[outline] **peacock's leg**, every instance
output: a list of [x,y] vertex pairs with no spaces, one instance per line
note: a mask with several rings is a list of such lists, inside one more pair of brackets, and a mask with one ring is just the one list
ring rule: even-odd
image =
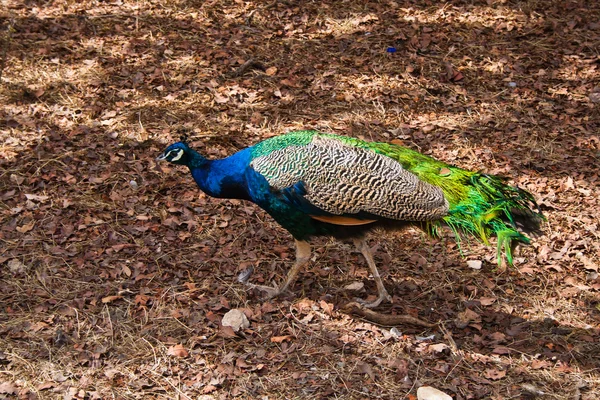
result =
[[385,287],[380,276],[375,263],[370,249],[364,237],[354,239],[354,244],[363,255],[365,258],[370,268],[372,274],[376,283],[379,295],[378,299],[373,302],[369,303],[363,302],[363,306],[369,308],[373,308],[378,306],[381,302],[385,300],[391,302],[392,299]]
[[311,249],[309,243],[305,241],[295,240],[296,248],[296,260],[294,265],[288,273],[283,283],[278,287],[272,287],[263,285],[259,285],[243,282],[250,287],[267,293],[266,299],[269,299],[279,295],[285,291],[295,280],[299,271],[309,262],[311,254]]

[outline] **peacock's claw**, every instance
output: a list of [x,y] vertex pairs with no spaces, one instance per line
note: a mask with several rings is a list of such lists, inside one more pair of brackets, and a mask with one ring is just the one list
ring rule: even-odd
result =
[[242,283],[250,288],[259,290],[266,293],[266,295],[262,300],[264,301],[269,300],[285,292],[295,280],[298,273],[304,265],[310,261],[311,248],[307,241],[296,240],[296,261],[288,273],[285,279],[278,287],[274,287],[249,283],[248,281],[253,271],[252,267],[239,274],[238,278],[238,282]]
[[255,268],[251,267],[239,273],[237,280],[241,283],[252,289],[256,289],[260,291],[267,293],[262,299],[264,301],[269,300],[279,295],[282,291],[277,287],[272,287],[264,285],[259,285],[248,282],[248,281],[252,274]]
[[361,299],[355,299],[357,303],[361,304],[363,307],[368,308],[374,308],[380,305],[383,301],[392,302],[392,298],[386,291],[384,292],[379,294],[379,296],[375,301],[371,302]]
[[283,292],[280,288],[276,287],[272,287],[264,285],[259,285],[246,282],[245,285],[252,289],[256,289],[260,291],[265,293],[265,295],[262,299],[262,301],[266,301],[278,296]]

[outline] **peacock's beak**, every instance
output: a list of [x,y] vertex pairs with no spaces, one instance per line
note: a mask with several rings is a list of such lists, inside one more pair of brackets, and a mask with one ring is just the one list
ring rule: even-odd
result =
[[158,160],[165,160],[167,156],[166,153],[162,153],[155,159]]

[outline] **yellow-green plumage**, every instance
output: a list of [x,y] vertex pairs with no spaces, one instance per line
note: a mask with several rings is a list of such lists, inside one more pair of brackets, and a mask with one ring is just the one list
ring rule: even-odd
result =
[[[526,191],[506,184],[504,178],[465,170],[444,163],[409,149],[385,143],[382,147],[386,155],[398,160],[407,169],[425,181],[441,188],[450,205],[449,213],[441,220],[452,229],[460,242],[460,232],[474,235],[488,245],[490,237],[496,236],[498,240],[497,258],[500,265],[503,248],[508,263],[512,264],[513,241],[529,244],[531,240],[518,230],[519,226],[526,231],[537,231],[543,218],[532,195]],[[434,232],[438,222],[433,222]]]

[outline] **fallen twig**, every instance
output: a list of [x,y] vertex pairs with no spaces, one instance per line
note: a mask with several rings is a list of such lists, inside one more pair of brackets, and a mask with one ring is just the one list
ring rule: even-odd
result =
[[369,309],[356,302],[350,302],[341,308],[342,312],[355,315],[362,317],[371,322],[384,326],[395,326],[403,324],[410,324],[427,327],[429,328],[436,327],[438,324],[425,321],[410,315],[392,315],[379,313]]

